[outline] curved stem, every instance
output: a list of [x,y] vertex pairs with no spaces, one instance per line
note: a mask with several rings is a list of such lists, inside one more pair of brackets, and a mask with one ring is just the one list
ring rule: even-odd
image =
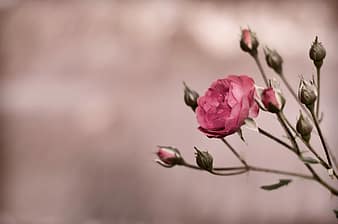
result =
[[294,148],[277,137],[262,129],[263,128],[258,128],[259,133],[260,133],[265,136],[273,140],[287,148],[291,150],[292,151],[294,151]]
[[244,169],[244,170],[237,171],[230,173],[221,173],[213,171],[210,172],[211,174],[221,176],[229,176],[242,174],[248,172],[248,169]]
[[253,166],[250,166],[250,170],[254,171],[263,172],[279,174],[293,176],[302,178],[307,179],[313,180],[314,179],[313,176],[302,174],[292,172],[276,170],[274,169],[270,169]]
[[[279,170],[273,169],[265,168],[249,165],[248,166],[248,167],[243,166],[239,167],[227,167],[213,168],[212,172],[211,173],[216,175],[227,176],[245,173],[245,172],[252,171],[269,173],[278,174],[291,176],[312,180],[314,180],[314,177],[309,175],[298,173],[286,171]],[[203,170],[197,166],[184,162],[182,165],[183,166],[194,169],[201,170]],[[223,173],[215,172],[216,171],[233,171],[235,170],[236,172],[227,173]]]
[[248,164],[246,162],[237,152],[225,139],[226,138],[221,138],[221,140],[232,152],[241,162],[245,167],[248,167]]
[[318,92],[316,106],[316,118],[319,119],[319,112],[320,96],[320,67],[316,66],[317,78],[317,88]]
[[313,110],[310,111],[315,125],[317,130],[320,137],[321,142],[323,146],[329,166],[332,167],[332,165],[329,153],[328,152],[328,148],[323,135],[317,119],[316,115],[315,115]]

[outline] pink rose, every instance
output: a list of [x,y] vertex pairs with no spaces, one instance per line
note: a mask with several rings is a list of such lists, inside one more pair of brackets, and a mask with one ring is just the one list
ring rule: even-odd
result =
[[279,90],[275,89],[271,87],[267,87],[269,88],[264,89],[261,94],[261,100],[266,110],[273,113],[277,113],[282,110],[285,104],[285,101]]
[[245,75],[235,76],[237,75],[231,75],[226,78],[214,81],[205,94],[205,95],[198,98],[198,106],[196,110],[197,120],[200,126],[199,130],[205,133],[209,137],[221,138],[234,133],[238,131],[243,124],[246,118],[252,118],[258,115],[259,108],[254,98],[255,94],[255,88],[253,79]]
[[157,156],[159,157],[159,160],[156,161],[165,166],[167,167],[174,166],[174,165],[182,163],[183,160],[181,156],[179,151],[175,148],[167,146],[158,146]]

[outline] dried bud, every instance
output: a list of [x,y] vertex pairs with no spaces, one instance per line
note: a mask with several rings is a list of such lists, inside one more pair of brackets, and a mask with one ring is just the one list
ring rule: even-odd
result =
[[243,29],[241,30],[242,34],[241,35],[240,46],[242,50],[249,53],[250,55],[255,56],[257,55],[257,49],[259,45],[258,38],[257,40],[256,34],[249,29]]
[[179,165],[183,163],[184,161],[179,151],[175,148],[167,146],[158,146],[158,150],[157,153],[156,153],[159,158],[156,162],[163,166],[168,167],[172,167],[175,165]]
[[198,150],[195,146],[196,154],[196,162],[197,164],[200,168],[208,171],[211,172],[213,168],[213,157],[206,151],[202,151]]
[[264,50],[266,61],[269,67],[273,69],[277,74],[282,75],[282,68],[283,60],[281,56],[280,56],[276,50],[271,50],[267,47],[265,47]]
[[318,42],[318,37],[316,36],[315,40],[312,45],[309,51],[310,60],[311,59],[312,59],[316,67],[319,68],[322,66],[323,62],[324,59],[326,55],[326,51],[321,42]]
[[313,127],[309,120],[305,117],[303,116],[302,112],[300,112],[300,116],[297,122],[296,126],[297,132],[301,134],[302,138],[307,142],[309,142],[310,138],[311,138],[311,134]]
[[314,104],[317,98],[317,89],[313,81],[307,81],[302,78],[300,82],[299,88],[298,91],[298,96],[301,102],[302,103],[307,106],[307,107],[309,110],[313,110]]
[[195,111],[197,107],[198,106],[197,101],[199,97],[199,95],[196,91],[192,90],[187,86],[185,82],[183,82],[184,88],[184,100],[186,105],[190,107],[195,113]]

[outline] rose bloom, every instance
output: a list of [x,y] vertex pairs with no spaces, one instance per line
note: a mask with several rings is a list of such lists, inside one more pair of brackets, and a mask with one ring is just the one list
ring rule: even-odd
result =
[[258,114],[259,108],[254,98],[255,96],[255,88],[253,79],[245,75],[235,76],[237,75],[229,75],[227,78],[215,80],[204,95],[198,98],[198,106],[196,110],[197,120],[200,126],[199,129],[209,137],[221,138],[234,133],[238,131],[243,124],[246,118],[255,118]]

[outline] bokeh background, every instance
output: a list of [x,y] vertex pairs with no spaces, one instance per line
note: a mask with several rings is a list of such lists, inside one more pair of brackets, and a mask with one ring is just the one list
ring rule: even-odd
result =
[[[288,186],[272,192],[261,191],[260,186],[277,182],[281,175],[253,173],[230,177],[218,177],[181,167],[166,169],[154,163],[156,144],[177,146],[187,160],[194,162],[193,145],[210,151],[214,156],[216,165],[240,165],[221,142],[207,138],[198,131],[194,114],[183,103],[183,80],[202,94],[213,80],[229,74],[247,74],[255,78],[257,85],[263,84],[253,60],[239,49],[240,27],[250,26],[257,33],[261,44],[277,49],[284,58],[285,72],[293,87],[297,88],[300,75],[310,78],[316,72],[308,56],[308,50],[315,36],[319,37],[327,49],[327,55],[322,71],[322,109],[325,113],[322,127],[333,152],[338,156],[337,121],[338,75],[337,52],[337,1],[240,1],[181,1],[177,0],[149,1],[54,1],[0,0],[0,123],[0,224],[112,224],[287,223],[336,223],[332,209],[338,209],[337,199],[316,183],[297,179]],[[303,165],[285,149],[254,132],[245,129],[246,145],[235,135],[227,138],[251,164],[306,173]],[[262,112],[258,120],[260,126],[285,139],[284,135],[275,118]],[[286,114],[295,123],[300,109],[282,84],[287,99]],[[313,144],[319,148],[318,135],[314,133]],[[265,66],[270,77],[278,78]],[[321,176],[327,176],[325,170],[320,170]]]

